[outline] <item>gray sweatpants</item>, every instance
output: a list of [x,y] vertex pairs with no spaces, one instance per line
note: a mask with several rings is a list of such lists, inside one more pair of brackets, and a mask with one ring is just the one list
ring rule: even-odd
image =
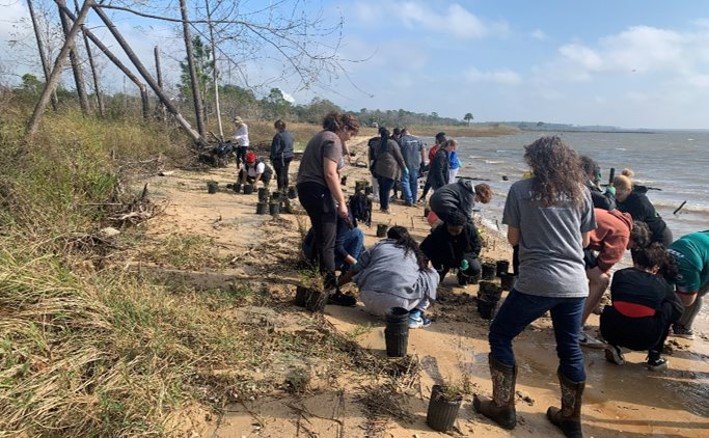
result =
[[362,290],[359,297],[365,306],[365,310],[370,313],[377,316],[385,316],[388,310],[395,307],[403,308],[410,311],[415,308],[423,311],[428,308],[430,303],[429,299],[425,295],[423,298],[409,299],[386,293],[373,292]]

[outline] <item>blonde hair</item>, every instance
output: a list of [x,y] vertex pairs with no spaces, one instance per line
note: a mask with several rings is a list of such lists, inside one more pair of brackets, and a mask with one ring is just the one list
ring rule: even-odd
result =
[[629,168],[626,168],[621,171],[621,175],[624,176],[628,177],[630,179],[634,178],[635,175],[633,170]]
[[613,186],[617,189],[625,190],[629,190],[632,189],[633,185],[632,180],[627,176],[623,174],[616,176],[613,180]]

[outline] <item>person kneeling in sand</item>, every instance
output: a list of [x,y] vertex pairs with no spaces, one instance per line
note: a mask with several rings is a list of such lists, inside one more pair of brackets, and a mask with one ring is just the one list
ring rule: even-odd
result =
[[[582,321],[582,328],[593,311],[598,307],[605,292],[610,282],[610,270],[616,263],[620,262],[626,250],[636,247],[644,247],[650,244],[650,232],[645,223],[637,221],[633,222],[632,217],[627,213],[623,213],[617,210],[608,211],[601,208],[594,208],[597,227],[589,233],[590,243],[584,250],[584,259],[586,267],[586,274],[589,281],[589,295],[585,302]],[[586,332],[582,330],[579,340],[581,345],[593,348],[603,348],[604,344]]]
[[395,226],[388,230],[387,237],[362,253],[357,264],[348,273],[343,276],[341,284],[348,282],[351,278],[360,290],[360,298],[368,312],[378,316],[384,316],[390,308],[399,307],[409,311],[409,328],[427,327],[431,322],[424,314],[430,303],[436,299],[436,291],[439,281],[439,274],[428,266],[428,261],[405,227]]
[[458,269],[458,280],[460,285],[466,285],[470,278],[480,276],[481,267],[478,257],[481,250],[481,242],[476,228],[461,211],[457,211],[450,215],[447,222],[433,230],[423,241],[419,246],[439,274],[441,283],[451,268]]
[[245,158],[244,166],[239,170],[238,181],[243,184],[257,184],[260,180],[263,184],[267,188],[272,177],[273,171],[262,159],[258,158],[254,152],[247,152]]
[[432,196],[429,203],[431,210],[445,223],[449,222],[452,215],[456,212],[461,212],[469,219],[477,202],[485,204],[489,203],[492,198],[493,193],[491,187],[486,184],[480,184],[473,186],[471,180],[464,180],[462,179],[454,183],[448,184],[436,190]]
[[682,304],[672,287],[658,272],[668,261],[669,256],[660,243],[654,243],[649,247],[632,249],[631,253],[634,266],[615,272],[611,288],[612,305],[604,308],[600,321],[601,334],[609,344],[605,352],[608,361],[620,365],[625,362],[620,347],[638,351],[648,350],[647,367],[654,371],[667,369],[667,360],[661,357],[665,341],[668,335],[671,324],[679,319],[683,310]]

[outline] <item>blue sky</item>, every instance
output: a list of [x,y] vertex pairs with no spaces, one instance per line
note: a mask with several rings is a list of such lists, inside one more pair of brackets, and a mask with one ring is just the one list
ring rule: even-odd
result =
[[[467,112],[473,112],[476,121],[522,120],[566,123],[611,125],[632,128],[709,128],[709,1],[555,1],[341,0],[307,1],[309,11],[323,10],[327,19],[344,18],[343,40],[338,53],[345,58],[366,60],[345,66],[350,80],[342,77],[322,88],[301,90],[291,77],[278,78],[267,86],[278,86],[299,102],[307,102],[315,95],[332,100],[347,109],[405,109],[460,118]],[[134,39],[138,52],[148,56],[153,44],[160,43],[177,60],[184,54],[174,39],[175,31],[158,23],[148,28],[126,30],[127,36]],[[23,2],[0,0],[6,13],[0,15],[0,45],[8,38],[7,23],[24,12]],[[251,61],[246,68],[252,82],[262,82],[275,75],[275,66]],[[135,18],[122,17],[119,25],[129,27],[141,23]],[[167,61],[173,78],[177,69]],[[245,7],[262,3],[245,1]]]

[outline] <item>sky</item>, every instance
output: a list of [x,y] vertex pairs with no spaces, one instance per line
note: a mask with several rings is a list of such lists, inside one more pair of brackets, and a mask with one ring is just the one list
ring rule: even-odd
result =
[[[242,67],[250,82],[279,87],[297,103],[307,103],[315,96],[329,99],[346,109],[402,109],[459,118],[470,112],[477,122],[500,121],[522,121],[662,129],[709,129],[709,2],[688,0],[675,2],[651,0],[580,1],[364,0],[309,0],[303,3],[308,14],[320,14],[331,23],[343,18],[342,39],[336,49],[340,58],[359,61],[342,63],[345,73],[333,78],[323,74],[321,87],[303,89],[292,76],[279,76],[280,63],[246,60]],[[174,80],[180,74],[175,62],[184,56],[175,29],[163,23],[155,23],[115,13],[116,21],[141,56],[149,60],[153,44],[161,44],[167,69]],[[24,1],[0,0],[0,64],[5,72],[32,68],[8,61],[8,53],[1,55],[13,34],[12,23],[27,13]],[[240,81],[239,74],[230,79]],[[251,6],[265,3],[252,1]],[[154,0],[166,4],[170,1]]]

